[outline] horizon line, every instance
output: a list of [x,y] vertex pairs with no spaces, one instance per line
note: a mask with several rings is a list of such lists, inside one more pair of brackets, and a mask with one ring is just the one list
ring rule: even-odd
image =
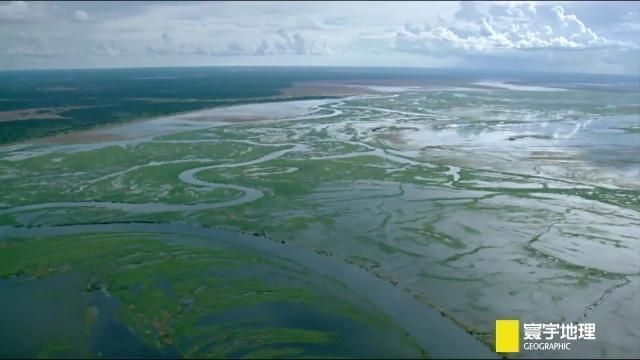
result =
[[421,70],[475,72],[483,72],[501,74],[512,74],[516,73],[529,74],[572,75],[605,76],[630,77],[636,78],[640,77],[640,73],[634,74],[606,73],[574,72],[546,71],[515,70],[505,69],[483,69],[452,67],[407,66],[396,66],[390,65],[386,66],[374,65],[178,65],[152,66],[134,66],[112,67],[82,67],[60,68],[30,68],[8,69],[0,69],[0,73],[5,72],[38,71],[72,71],[95,70],[133,70],[156,69],[207,68],[335,68],[358,69],[394,69]]

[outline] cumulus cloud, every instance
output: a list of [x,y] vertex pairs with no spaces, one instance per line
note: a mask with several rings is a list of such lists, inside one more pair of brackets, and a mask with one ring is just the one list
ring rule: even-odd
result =
[[463,2],[455,17],[460,23],[456,25],[432,27],[428,26],[406,25],[396,34],[395,49],[401,51],[434,54],[447,54],[464,52],[481,53],[498,52],[505,49],[518,50],[581,50],[630,47],[634,45],[602,37],[587,26],[574,14],[568,14],[562,6],[538,7],[531,3],[509,3],[505,5],[494,5],[486,11],[481,10],[477,4]]
[[128,53],[128,51],[121,46],[117,44],[115,40],[108,40],[110,41],[99,42],[89,47],[89,51],[91,55],[99,56],[104,57],[104,56],[112,58],[118,57]]
[[155,66],[187,66],[221,64],[238,65],[306,64],[321,65],[344,65],[455,66],[479,68],[546,69],[588,72],[638,73],[640,66],[640,17],[637,4],[628,3],[516,2],[337,2],[333,3],[271,2],[140,2],[123,6],[116,2],[74,2],[0,1],[0,69],[38,67]]
[[280,28],[268,34],[263,36],[257,40],[249,41],[238,41],[232,40],[225,42],[215,41],[203,42],[175,41],[172,36],[165,32],[160,35],[162,42],[160,45],[147,45],[146,50],[150,53],[156,55],[186,55],[209,56],[259,56],[282,55],[318,55],[329,54],[331,51],[328,45],[317,42],[312,40],[298,32],[293,32]]
[[255,49],[244,45],[236,41],[231,41],[227,43],[219,44],[210,43],[208,44],[195,41],[183,41],[177,40],[167,32],[163,32],[160,36],[162,43],[159,45],[147,45],[146,51],[154,55],[177,55],[200,56],[226,56],[249,55],[254,53]]
[[279,28],[275,33],[275,36],[264,38],[262,40],[256,49],[255,54],[258,55],[283,55],[287,54],[302,55],[318,55],[330,53],[330,48],[325,44],[320,44],[305,37],[298,32],[292,33],[283,28]]
[[82,10],[76,10],[73,15],[74,20],[82,22],[84,21],[88,21],[89,20],[89,16],[88,13]]
[[156,55],[208,55],[208,51],[199,45],[190,43],[184,42],[175,43],[171,35],[164,31],[160,36],[162,43],[160,46],[148,45],[146,49],[149,53]]

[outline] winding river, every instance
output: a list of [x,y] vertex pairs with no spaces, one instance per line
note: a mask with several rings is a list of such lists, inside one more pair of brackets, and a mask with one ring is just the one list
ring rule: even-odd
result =
[[206,246],[216,241],[257,251],[261,253],[289,260],[304,266],[314,272],[334,279],[342,283],[355,293],[367,299],[381,311],[395,321],[431,356],[438,358],[498,358],[487,346],[463,330],[450,320],[401,289],[359,267],[346,263],[338,258],[322,255],[291,243],[282,244],[265,238],[224,230],[179,224],[117,223],[111,224],[99,224],[26,228],[0,227],[0,237],[26,237],[63,235],[85,233],[137,232],[170,234],[191,236],[195,238],[180,237],[180,241],[197,246]]

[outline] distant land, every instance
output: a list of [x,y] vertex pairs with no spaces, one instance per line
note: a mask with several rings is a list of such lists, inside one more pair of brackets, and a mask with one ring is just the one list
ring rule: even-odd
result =
[[[640,243],[637,236],[640,219],[640,103],[638,78],[620,76],[496,73],[430,69],[344,68],[252,68],[246,67],[0,72],[1,123],[0,176],[0,358],[122,358],[126,357],[177,358],[345,358],[490,358],[495,348],[495,319],[527,313],[521,321],[597,323],[597,341],[576,341],[571,357],[633,357],[640,352],[637,303],[640,280]],[[561,349],[533,354],[548,358],[567,356]]]
[[506,79],[514,83],[525,81],[529,84],[551,86],[555,83],[564,83],[568,80],[582,87],[605,88],[609,90],[638,88],[638,77],[624,76],[574,74],[545,74],[493,73],[443,69],[320,67],[187,67],[183,68],[157,68],[0,71],[0,145],[105,125],[215,107],[250,103],[324,98],[376,91],[355,85],[374,81],[378,84],[401,86],[467,83],[489,79]]

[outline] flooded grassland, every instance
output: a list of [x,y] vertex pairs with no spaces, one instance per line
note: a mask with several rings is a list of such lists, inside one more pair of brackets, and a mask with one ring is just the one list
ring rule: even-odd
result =
[[[640,316],[640,142],[638,93],[508,86],[483,83],[460,87],[396,87],[383,92],[329,100],[241,106],[169,117],[102,130],[111,136],[105,141],[25,144],[2,148],[0,155],[0,250],[4,317],[12,318],[34,306],[43,310],[26,318],[43,329],[33,341],[26,343],[17,330],[2,339],[5,351],[29,355],[65,353],[78,338],[86,345],[72,347],[79,354],[118,356],[106,352],[108,341],[122,342],[121,354],[133,351],[151,356],[400,356],[447,355],[433,342],[439,332],[472,348],[475,341],[485,344],[489,356],[495,318],[511,318],[539,322],[596,322],[598,329],[597,341],[576,344],[574,351],[556,356],[639,356]],[[398,301],[418,300],[417,304],[440,316],[427,321],[433,332],[421,335],[419,325],[344,274],[356,268],[398,291]],[[170,223],[197,229],[221,228],[220,233],[186,234],[162,227]],[[55,317],[63,315],[67,325],[64,333],[54,332]],[[260,247],[267,243],[286,250],[266,250]],[[80,224],[113,223],[85,229]],[[340,263],[331,267],[314,256]],[[133,232],[126,223],[144,224]],[[244,231],[251,239],[233,237]]]

